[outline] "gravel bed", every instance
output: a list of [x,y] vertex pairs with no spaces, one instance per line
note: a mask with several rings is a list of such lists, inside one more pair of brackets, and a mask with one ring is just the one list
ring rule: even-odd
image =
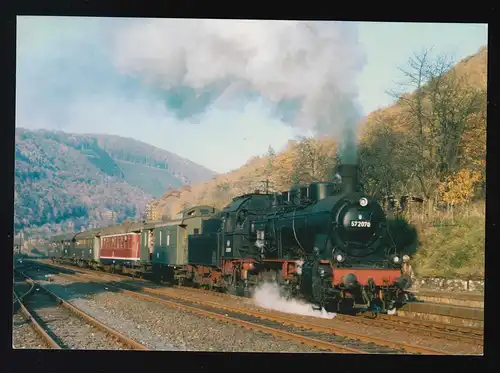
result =
[[440,350],[455,354],[470,354],[479,355],[483,354],[483,348],[475,344],[471,344],[460,341],[455,341],[430,337],[402,330],[398,331],[381,327],[371,326],[351,321],[342,320],[342,318],[327,318],[299,315],[286,313],[282,313],[257,306],[254,300],[249,298],[245,298],[224,294],[212,294],[207,291],[198,291],[191,289],[184,289],[176,288],[170,290],[193,298],[215,302],[219,304],[234,307],[240,307],[245,309],[272,315],[279,315],[285,317],[327,326],[345,331],[386,339],[390,335],[390,341],[401,342],[417,346],[428,347],[433,349]]
[[75,306],[109,326],[125,334],[152,349],[160,350],[206,351],[237,352],[245,351],[252,352],[318,352],[319,350],[271,336],[267,334],[252,331],[230,324],[200,316],[184,311],[166,307],[163,305],[120,293],[104,291],[96,289],[100,285],[89,283],[72,283],[55,275],[53,282],[46,284],[49,289],[63,298],[71,301]]
[[48,348],[47,344],[42,338],[30,325],[20,313],[15,313],[12,318],[13,322],[12,338],[13,348],[18,349],[44,349]]
[[60,344],[63,348],[76,349],[106,349],[121,350],[127,348],[124,344],[115,340],[105,332],[81,319],[63,307],[57,306],[52,297],[42,290],[33,292],[27,299],[25,304],[31,311],[35,318],[39,317],[39,323],[47,329],[48,334]]
[[[444,351],[455,354],[483,354],[483,347],[459,341],[453,341],[442,339],[433,338],[428,336],[421,336],[412,332],[402,331],[367,325],[350,321],[343,320],[339,318],[328,319],[319,317],[305,316],[287,313],[282,313],[257,306],[253,299],[206,291],[199,291],[195,289],[181,288],[168,288],[168,290],[194,298],[210,301],[233,307],[240,307],[249,310],[301,320],[323,325],[349,332],[352,332],[385,339],[389,334],[392,341],[406,343],[417,346],[422,346]],[[154,284],[147,281],[130,279],[123,282],[152,287],[158,287]],[[108,275],[103,274],[102,279],[104,280],[108,279]],[[234,350],[220,350],[223,351],[242,351],[239,349]]]

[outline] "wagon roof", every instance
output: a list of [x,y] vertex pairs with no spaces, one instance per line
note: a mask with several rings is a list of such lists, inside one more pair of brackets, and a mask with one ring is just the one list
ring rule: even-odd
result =
[[174,225],[178,225],[182,223],[183,219],[169,219],[171,220],[163,221],[158,221],[158,222],[154,224],[153,228],[158,227],[170,226]]
[[127,228],[129,232],[134,232],[134,231],[138,232],[142,230],[145,224],[142,222],[133,222],[129,223]]
[[54,236],[50,239],[53,241],[60,241],[73,239],[75,235],[75,233],[65,233],[67,234],[56,235],[58,236]]
[[214,213],[216,213],[220,210],[216,209],[213,205],[195,205],[197,206],[192,206],[188,208],[186,208],[178,212],[178,213],[176,216],[178,215],[186,217],[185,215],[194,210],[199,210],[204,209],[212,211]]
[[140,232],[143,228],[145,224],[142,222],[126,222],[119,225],[103,228],[100,233],[100,236],[112,235],[119,234],[123,234],[133,232]]
[[102,229],[100,228],[96,228],[94,229],[90,229],[86,231],[80,232],[75,235],[75,239],[83,239],[93,237],[100,233]]
[[101,231],[100,236],[111,235],[115,234],[126,233],[126,228],[124,224],[120,224],[120,225],[111,226],[103,228]]
[[156,227],[158,225],[165,222],[160,220],[157,220],[153,221],[148,221],[144,224],[143,229],[143,230],[152,229]]

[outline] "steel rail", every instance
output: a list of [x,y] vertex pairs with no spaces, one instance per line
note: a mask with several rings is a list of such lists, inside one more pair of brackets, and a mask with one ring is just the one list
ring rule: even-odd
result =
[[484,334],[483,330],[479,329],[462,326],[449,325],[440,323],[434,321],[418,320],[400,316],[395,316],[380,314],[373,318],[365,315],[353,316],[340,314],[337,316],[347,321],[359,322],[368,325],[373,325],[391,329],[395,329],[399,328],[411,332],[415,332],[420,334],[448,340],[459,341],[475,344],[482,346],[484,345]]
[[[191,312],[195,314],[230,323],[244,327],[247,329],[262,332],[288,340],[297,341],[303,344],[313,347],[334,352],[364,354],[368,353],[367,352],[333,343],[320,340],[280,330],[274,328],[235,318],[183,304],[156,297],[146,294],[126,289],[119,285],[106,282],[106,286],[116,289],[125,294],[148,300],[174,308]],[[78,276],[67,274],[60,274],[61,277],[66,277],[81,280]],[[157,294],[161,296],[166,294]]]
[[104,324],[98,320],[77,308],[54,293],[46,288],[38,282],[34,280],[25,274],[21,273],[26,278],[28,282],[33,284],[41,289],[53,298],[57,303],[59,305],[65,308],[75,315],[83,320],[88,323],[98,328],[111,336],[115,339],[127,346],[135,350],[148,350],[147,347],[128,337],[124,335],[112,328]]
[[[342,330],[322,325],[269,314],[232,307],[213,302],[185,296],[177,294],[166,289],[154,289],[137,285],[126,284],[125,287],[131,287],[144,292],[157,295],[164,296],[221,310],[233,313],[250,316],[255,318],[277,322],[284,325],[289,325],[322,333],[331,334],[353,340],[358,340],[367,343],[373,343],[379,346],[387,347],[398,350],[401,349],[411,353],[441,355],[446,355],[445,352],[424,347],[411,345]],[[113,281],[112,284],[106,281],[106,286],[113,287],[128,294],[170,305],[178,307],[178,303],[173,302],[151,296],[124,288],[123,284]],[[179,305],[182,307],[187,307],[194,312],[203,313],[207,316],[212,316],[221,319],[228,320],[241,325],[242,321],[238,319],[220,315],[212,312],[185,305]],[[289,337],[304,340],[304,338],[311,339],[296,334],[280,331],[253,323],[250,323],[255,327],[264,328],[272,334],[280,333],[282,337]],[[320,341],[315,339],[311,343],[306,343],[319,348],[318,342],[327,347],[332,343]],[[77,280],[81,280],[79,276],[63,274],[62,277],[68,277]],[[367,353],[357,349],[352,353]],[[85,277],[96,277],[92,274],[85,274]],[[333,348],[332,351],[341,352],[349,352],[347,351],[337,351]],[[96,280],[104,281],[101,276]],[[343,345],[341,349],[346,349]]]
[[[474,328],[451,326],[434,322],[424,321],[386,315],[377,315],[383,320],[379,320],[363,317],[337,314],[337,317],[345,320],[372,326],[377,326],[389,329],[396,329],[401,326],[405,331],[415,332],[423,335],[450,340],[459,340],[468,343],[483,345],[482,331]],[[286,318],[276,316],[272,316],[276,322],[294,324],[297,326],[313,330],[327,332],[333,333],[344,336],[348,338],[355,338],[366,342],[370,342],[393,348],[398,344],[395,342],[374,337],[347,332],[312,323],[305,323]],[[194,298],[187,298],[175,293],[164,294],[169,289],[164,289],[160,290],[136,285],[127,284],[127,285],[149,293],[164,295],[200,304],[203,304],[236,313],[244,313],[254,317],[272,320],[267,314],[257,313],[252,314],[248,311],[242,309],[225,306],[215,303]],[[403,348],[405,351],[417,353],[438,354],[444,354],[437,350],[406,344],[399,344],[399,348]],[[206,290],[175,286],[185,291],[192,291],[206,293]],[[117,278],[130,279],[125,275],[104,273],[111,278]],[[79,270],[79,275],[95,277],[97,275],[92,272]],[[447,329],[457,330],[461,333],[448,332]],[[64,265],[63,268],[69,268]]]
[[14,292],[15,297],[25,318],[32,327],[42,338],[49,346],[55,349],[61,349],[61,346],[49,335],[46,332],[24,305],[19,297],[15,291]]

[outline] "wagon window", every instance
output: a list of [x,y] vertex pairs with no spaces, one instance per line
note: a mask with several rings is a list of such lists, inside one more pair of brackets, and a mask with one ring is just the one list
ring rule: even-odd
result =
[[170,235],[168,232],[166,240],[166,245],[169,246],[170,240]]
[[160,229],[159,239],[159,243],[161,246],[162,242],[162,232]]
[[199,228],[194,228],[194,235],[199,235]]

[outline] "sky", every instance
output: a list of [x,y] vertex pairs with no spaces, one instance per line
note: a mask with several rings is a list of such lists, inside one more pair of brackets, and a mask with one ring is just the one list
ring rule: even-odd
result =
[[432,47],[434,53],[452,55],[457,61],[476,52],[487,43],[487,24],[458,24],[258,21],[138,19],[62,17],[17,17],[16,126],[31,129],[49,129],[75,133],[108,133],[136,139],[180,155],[217,172],[228,172],[245,164],[250,157],[266,153],[270,145],[278,151],[297,135],[325,135],[337,138],[346,149],[353,146],[349,141],[350,135],[364,115],[392,103],[392,98],[385,92],[402,79],[399,71],[413,54]]

